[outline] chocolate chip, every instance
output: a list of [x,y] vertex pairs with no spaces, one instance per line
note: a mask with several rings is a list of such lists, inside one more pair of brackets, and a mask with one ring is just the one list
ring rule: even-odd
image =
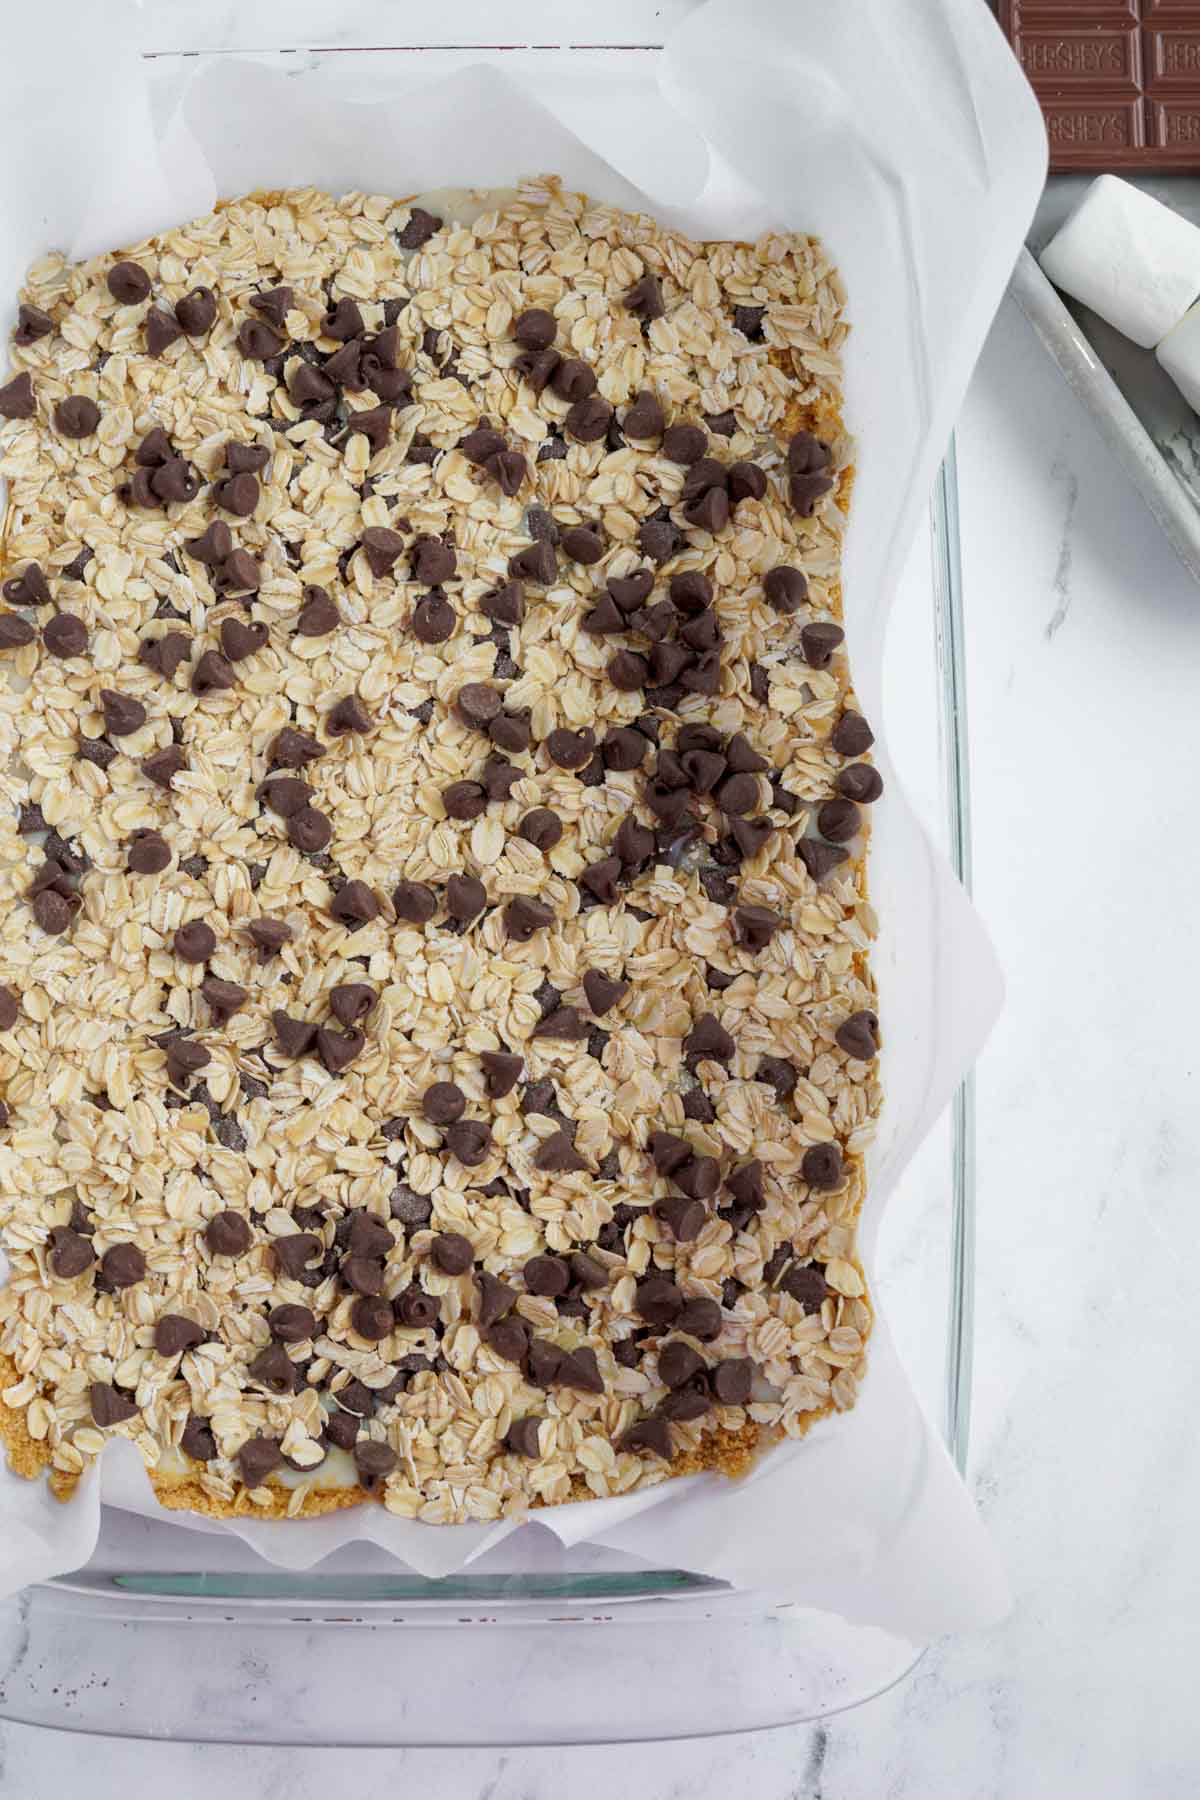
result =
[[4,985],[0,985],[0,1032],[5,1032],[11,1029],[19,1016],[20,1010],[19,1003],[16,996],[10,988]]
[[629,982],[611,977],[600,970],[588,970],[583,977],[583,985],[588,1005],[594,1016],[604,1016],[620,1001],[629,990]]
[[774,829],[769,820],[761,818],[750,819],[735,817],[729,821],[730,840],[737,855],[744,859],[752,859],[757,856],[772,835]]
[[589,729],[574,731],[563,728],[558,728],[551,731],[545,741],[547,750],[553,763],[561,768],[574,771],[582,767],[590,760],[594,747],[594,733]]
[[278,1440],[264,1435],[256,1435],[247,1439],[237,1451],[235,1457],[243,1483],[249,1489],[254,1489],[264,1484],[271,1473],[283,1464],[284,1458]]
[[471,1120],[462,1120],[449,1126],[444,1137],[445,1147],[466,1167],[474,1167],[483,1162],[491,1151],[491,1127],[484,1122]]
[[607,584],[608,593],[622,613],[627,615],[635,613],[644,603],[654,587],[654,575],[649,569],[639,569],[624,577],[609,577]]
[[22,372],[0,388],[0,418],[11,419],[27,419],[33,417],[36,410],[31,377],[28,372]]
[[753,1386],[754,1366],[750,1358],[729,1358],[716,1363],[709,1374],[715,1396],[724,1405],[743,1406],[750,1398]]
[[[3,592],[6,599],[14,606],[25,606],[49,604],[52,599],[51,591],[39,564],[31,561],[25,567],[20,576],[4,583]],[[24,642],[32,641],[31,637],[20,640]]]
[[489,457],[485,465],[486,471],[497,484],[504,495],[511,497],[518,493],[528,473],[526,461],[523,455],[513,450],[503,450]]
[[736,1047],[734,1040],[712,1013],[704,1013],[697,1020],[692,1030],[684,1040],[684,1051],[688,1057],[698,1061],[705,1060],[726,1063],[733,1057]]
[[846,861],[849,853],[838,846],[813,838],[799,838],[796,843],[796,850],[812,880],[817,883],[834,868]]
[[636,869],[653,854],[655,847],[654,834],[638,822],[631,812],[622,821],[612,841],[612,850],[626,869]]
[[239,326],[237,336],[238,347],[246,358],[264,363],[279,356],[284,348],[284,339],[262,319],[245,319]]
[[883,781],[877,769],[868,763],[851,763],[841,769],[836,778],[836,785],[841,795],[858,804],[870,804],[877,800],[883,792]]
[[700,427],[692,424],[677,424],[668,428],[662,437],[661,454],[669,461],[686,466],[694,464],[704,455],[708,441],[707,433]]
[[664,564],[675,552],[679,543],[679,532],[669,518],[650,518],[639,527],[638,541],[641,552],[657,565]]
[[803,626],[800,635],[800,640],[803,657],[810,667],[821,669],[828,667],[834,652],[844,640],[844,630],[833,622],[818,622]]
[[329,1074],[340,1074],[362,1053],[366,1043],[365,1035],[360,1029],[351,1028],[338,1032],[327,1026],[317,1026],[315,1037],[315,1049],[322,1064]]
[[337,607],[325,589],[312,583],[303,589],[304,603],[296,619],[296,631],[298,635],[308,637],[321,637],[334,630],[341,620]]
[[157,785],[165,789],[169,789],[174,776],[187,767],[187,757],[177,745],[171,745],[153,753],[142,760],[140,767],[147,778]]
[[689,660],[684,652],[677,652],[675,647],[664,643],[674,628],[676,613],[668,601],[664,600],[652,606],[640,609],[629,617],[626,626],[655,641],[667,653],[675,652],[680,659],[672,664],[652,655],[652,666],[656,681],[672,680]]
[[372,728],[373,722],[357,694],[351,693],[339,700],[325,715],[325,728],[333,737],[352,733],[364,733]]
[[663,298],[661,280],[651,272],[646,272],[625,295],[625,304],[628,310],[644,322],[648,323],[664,316],[666,310]]
[[841,1148],[836,1142],[815,1144],[805,1150],[801,1164],[801,1177],[814,1191],[827,1191],[835,1189],[841,1184],[843,1167]]
[[624,869],[619,857],[613,856],[591,863],[579,878],[580,884],[600,902],[607,905],[615,904],[620,898],[619,882]]
[[228,526],[220,520],[211,523],[204,533],[198,537],[185,541],[183,548],[190,557],[211,568],[223,563],[231,555],[233,548],[232,537]]
[[220,639],[222,651],[231,664],[245,659],[261,650],[268,641],[268,627],[261,621],[247,623],[235,617],[229,617],[222,621],[220,627]]
[[760,466],[751,461],[743,460],[731,464],[728,470],[728,490],[731,504],[735,505],[743,499],[761,500],[766,495],[768,484],[766,474]]
[[67,1226],[56,1226],[49,1233],[49,1259],[52,1270],[60,1279],[73,1279],[91,1266],[96,1258],[91,1244],[86,1236]]
[[106,730],[109,736],[125,736],[134,733],[146,722],[146,709],[139,701],[110,689],[102,689],[99,696],[105,720]]
[[203,1045],[191,1040],[179,1038],[169,1044],[166,1051],[166,1068],[169,1081],[177,1088],[185,1089],[192,1076],[209,1064],[212,1053]]
[[233,687],[236,679],[234,671],[230,663],[224,656],[213,650],[206,650],[200,657],[193,671],[190,684],[192,692],[199,696],[215,691],[225,691]]
[[594,1349],[586,1345],[581,1345],[562,1358],[556,1377],[557,1384],[593,1394],[604,1394],[605,1386]]
[[373,1492],[398,1465],[397,1453],[385,1443],[370,1438],[361,1440],[354,1445],[352,1453],[361,1486],[368,1492]]
[[704,1359],[687,1343],[673,1339],[661,1349],[658,1356],[658,1372],[660,1380],[669,1388],[677,1389],[682,1387],[705,1369]]
[[739,946],[752,954],[758,954],[769,945],[774,935],[785,922],[779,915],[767,908],[756,906],[746,906],[735,909],[732,918],[734,940]]
[[88,1388],[89,1404],[93,1423],[103,1429],[124,1422],[136,1416],[139,1410],[134,1401],[110,1384],[94,1382]]
[[510,1317],[498,1321],[485,1329],[482,1334],[483,1340],[492,1351],[506,1361],[518,1364],[523,1363],[530,1348],[530,1328],[523,1320]]
[[505,1052],[481,1052],[480,1061],[485,1080],[485,1091],[489,1098],[500,1098],[512,1091],[523,1070],[523,1058]]
[[154,1329],[154,1349],[160,1356],[173,1357],[204,1342],[206,1335],[205,1328],[191,1318],[181,1314],[164,1314],[156,1321]]
[[211,288],[201,285],[194,288],[175,304],[175,316],[184,333],[190,337],[205,336],[215,321],[217,310],[216,298]]
[[358,1209],[343,1222],[348,1225],[347,1243],[350,1253],[355,1256],[374,1259],[386,1258],[396,1242],[393,1234],[385,1223],[374,1215]]
[[554,917],[552,909],[544,903],[530,896],[517,896],[503,910],[503,919],[506,935],[514,941],[521,943],[528,942],[535,932],[552,924]]
[[305,806],[287,819],[287,834],[290,842],[304,854],[313,854],[323,850],[332,839],[332,824],[323,812],[311,806]]
[[571,1281],[570,1271],[566,1259],[550,1254],[540,1254],[526,1262],[522,1272],[526,1291],[535,1295],[554,1297],[566,1293]]
[[408,1230],[418,1230],[428,1224],[433,1208],[427,1197],[416,1194],[411,1188],[399,1183],[392,1191],[390,1198],[390,1214]]
[[520,1419],[513,1420],[503,1441],[505,1447],[510,1453],[527,1458],[535,1458],[540,1455],[539,1434],[539,1420],[531,1415]]
[[635,1292],[635,1306],[637,1313],[651,1325],[670,1326],[678,1316],[684,1304],[683,1297],[674,1282],[665,1276],[654,1275],[638,1281]]
[[276,1041],[284,1055],[294,1059],[301,1057],[315,1046],[316,1028],[314,1023],[294,1018],[276,1008],[271,1015]]
[[419,924],[427,923],[437,910],[437,900],[431,889],[423,884],[401,880],[393,891],[392,903],[398,919],[406,923]]
[[292,288],[285,284],[250,296],[248,303],[252,310],[278,328],[282,328],[288,311],[292,309],[294,296]]
[[214,977],[207,977],[201,986],[201,993],[213,1015],[214,1023],[221,1027],[227,1023],[230,1017],[244,1005],[248,997],[248,991],[238,984]]
[[157,306],[149,309],[144,320],[145,343],[148,356],[159,359],[169,347],[180,340],[184,334],[175,314]]
[[605,437],[613,422],[614,410],[610,403],[597,394],[592,394],[571,406],[564,420],[564,429],[568,435],[583,443],[591,443],[599,441]]
[[334,1411],[327,1416],[323,1434],[326,1439],[336,1447],[346,1451],[352,1450],[358,1437],[361,1427],[359,1419],[349,1412]]
[[835,1033],[835,1041],[848,1057],[861,1061],[869,1061],[877,1055],[879,1046],[879,1022],[876,1013],[864,1009],[854,1013],[844,1020]]
[[443,805],[448,818],[463,821],[476,819],[486,810],[487,796],[482,785],[478,782],[462,781],[452,784],[442,791]]
[[267,1315],[267,1322],[273,1337],[282,1343],[299,1343],[316,1336],[317,1322],[314,1313],[306,1306],[295,1304],[282,1304],[272,1308]]
[[[515,358],[512,366],[515,372],[530,384],[536,394],[540,395],[555,376],[563,360],[560,352],[551,346],[540,350],[524,350]],[[553,434],[544,440],[538,454],[539,461],[566,456],[566,445]]]
[[755,1079],[773,1087],[778,1105],[787,1105],[791,1100],[797,1084],[798,1073],[794,1064],[785,1058],[777,1057],[761,1057],[755,1073]]
[[638,392],[633,403],[626,411],[622,423],[625,436],[643,442],[658,437],[663,433],[665,422],[662,407],[656,395],[650,390],[643,389]]
[[13,342],[20,347],[27,347],[53,331],[53,321],[48,313],[28,303],[21,303],[18,308],[17,325],[13,334]]
[[544,349],[553,343],[557,332],[557,325],[553,314],[546,310],[538,308],[524,310],[516,319],[513,326],[512,335],[523,348],[534,350]]
[[380,910],[379,901],[368,885],[358,880],[351,880],[343,884],[334,896],[329,909],[332,917],[352,930],[372,921],[377,917]]
[[265,963],[292,938],[291,928],[284,921],[263,917],[249,921],[246,931],[258,952],[258,962]]
[[245,518],[254,513],[260,496],[260,486],[253,473],[237,473],[214,485],[213,497],[216,504],[234,516]]
[[325,755],[325,747],[309,734],[290,727],[284,727],[276,736],[270,748],[271,765],[297,769]]
[[460,1275],[470,1268],[474,1260],[474,1252],[469,1239],[459,1233],[440,1233],[433,1241],[430,1251],[432,1262],[442,1273],[452,1276]]
[[487,731],[491,741],[499,747],[511,752],[520,753],[529,750],[531,738],[530,714],[527,709],[518,715],[499,715],[488,724]]
[[676,1320],[677,1329],[703,1342],[712,1342],[719,1336],[722,1325],[721,1310],[718,1302],[705,1296],[697,1296],[686,1301]]
[[373,453],[377,452],[387,443],[388,439],[392,410],[388,404],[382,404],[377,407],[350,412],[346,422],[348,434],[360,434],[366,436]]
[[445,1125],[461,1119],[466,1109],[466,1097],[455,1083],[447,1081],[435,1082],[422,1095],[422,1111],[425,1118],[434,1125]]
[[645,659],[633,652],[623,650],[616,653],[607,666],[607,675],[610,682],[621,691],[635,691],[645,686],[649,676],[649,670]]
[[822,1268],[816,1264],[801,1265],[793,1264],[781,1282],[781,1289],[800,1304],[805,1314],[817,1314],[829,1292]]
[[591,366],[580,358],[568,358],[559,365],[554,375],[552,384],[555,393],[568,402],[577,403],[592,395],[597,388],[597,377]]
[[60,612],[50,619],[44,627],[42,633],[44,646],[53,655],[62,660],[81,656],[86,652],[89,640],[85,625],[78,617],[70,613]]
[[[537,540],[509,558],[508,573],[515,580],[528,580],[543,586],[551,584],[555,579],[557,572],[557,560],[553,546],[544,540]],[[501,623],[517,622],[500,618]]]
[[874,743],[874,734],[866,719],[853,710],[847,709],[842,714],[830,735],[829,742],[831,747],[840,754],[849,757],[857,757],[866,753]]
[[364,1296],[355,1301],[351,1310],[350,1320],[353,1330],[369,1342],[378,1342],[389,1335],[396,1323],[392,1305],[387,1300],[380,1297]]
[[279,816],[286,819],[295,815],[311,801],[313,790],[307,782],[294,777],[273,776],[261,783],[257,795]]
[[817,812],[817,826],[822,835],[832,843],[843,844],[853,839],[861,829],[861,818],[857,805],[846,799],[836,799],[824,802]]
[[584,1160],[576,1151],[569,1135],[565,1130],[560,1130],[541,1142],[534,1158],[534,1167],[545,1172],[572,1172],[582,1170],[587,1166]]
[[131,1242],[122,1242],[110,1247],[100,1259],[100,1269],[106,1283],[113,1289],[121,1290],[134,1286],[144,1278],[146,1273],[146,1259],[139,1247]]
[[414,634],[420,641],[431,644],[445,642],[452,636],[456,622],[456,614],[443,594],[434,592],[424,595],[417,603],[412,614],[412,626]]
[[184,962],[196,964],[207,962],[216,950],[216,937],[211,927],[203,920],[194,920],[185,923],[176,930],[173,940],[174,953]]
[[485,762],[481,775],[482,785],[488,800],[502,802],[508,799],[514,786],[522,779],[522,771],[504,757],[490,756]]
[[750,812],[757,807],[759,800],[759,787],[757,779],[752,774],[738,773],[729,776],[722,782],[716,792],[717,803],[725,815],[738,815]]
[[178,668],[191,654],[192,640],[183,633],[178,631],[168,631],[157,639],[143,639],[139,647],[138,662],[155,670],[170,681]]
[[400,248],[406,250],[420,249],[442,226],[442,220],[421,207],[415,206],[410,209],[409,219],[397,236],[397,243]]
[[788,491],[792,506],[803,518],[812,516],[816,502],[834,487],[833,477],[821,472],[807,473],[793,473],[789,475]]
[[589,1035],[587,1023],[576,1009],[568,1006],[557,1006],[536,1023],[531,1034],[533,1038],[545,1037],[566,1041],[581,1041]]
[[382,1291],[384,1274],[382,1262],[376,1257],[352,1254],[344,1258],[340,1270],[341,1279],[350,1290],[361,1295],[378,1295]]
[[561,546],[564,554],[572,560],[586,566],[598,562],[604,555],[604,540],[598,531],[588,526],[578,526],[567,529],[562,535]]
[[330,992],[331,1011],[341,1025],[350,1026],[358,1023],[372,1012],[377,1002],[376,992],[370,987],[359,982],[336,986]]

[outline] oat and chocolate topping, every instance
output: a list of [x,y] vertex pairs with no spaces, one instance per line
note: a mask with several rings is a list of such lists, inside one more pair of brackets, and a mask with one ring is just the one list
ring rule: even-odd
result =
[[238,200],[177,231],[78,267],[48,255],[30,270],[0,397],[0,472],[9,486],[0,555],[0,1240],[12,1273],[0,1296],[0,1420],[14,1465],[66,1492],[114,1432],[137,1443],[164,1504],[299,1514],[365,1498],[427,1523],[492,1519],[540,1504],[621,1493],[703,1465],[742,1470],[759,1445],[854,1402],[872,1316],[854,1246],[866,1150],[880,1102],[863,842],[880,783],[842,642],[839,555],[852,472],[839,414],[842,288],[819,243],[800,235],[702,245],[544,181],[446,206],[307,190]]

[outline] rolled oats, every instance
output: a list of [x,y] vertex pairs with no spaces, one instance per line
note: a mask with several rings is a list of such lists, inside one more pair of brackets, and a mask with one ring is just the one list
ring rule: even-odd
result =
[[[843,289],[817,241],[797,234],[706,246],[542,179],[446,216],[380,196],[292,192],[244,198],[129,250],[111,289],[112,258],[34,263],[20,298],[52,317],[50,333],[18,344],[0,398],[0,472],[8,486],[0,550],[0,982],[19,1010],[0,1030],[0,1238],[11,1272],[0,1298],[0,1416],[13,1465],[67,1493],[114,1432],[138,1445],[163,1505],[297,1517],[375,1497],[396,1515],[444,1524],[627,1491],[706,1466],[739,1473],[762,1444],[854,1403],[872,1317],[854,1247],[866,1153],[879,1107],[863,813],[878,788],[840,644],[839,550],[854,469],[840,414]],[[639,396],[704,449],[673,462],[675,436],[626,442],[620,420]],[[203,1341],[160,1356],[155,1331],[168,1314],[192,1321]],[[421,1103],[435,1083],[463,1098],[448,1124]],[[152,646],[170,631],[187,641],[166,675]],[[480,1057],[499,1051],[522,1061],[508,1085]],[[468,683],[491,689],[467,722],[456,701]],[[547,754],[550,733],[572,733],[568,769]],[[589,629],[606,593],[623,629]],[[635,770],[613,732],[646,739]],[[639,568],[649,591],[621,610]]]

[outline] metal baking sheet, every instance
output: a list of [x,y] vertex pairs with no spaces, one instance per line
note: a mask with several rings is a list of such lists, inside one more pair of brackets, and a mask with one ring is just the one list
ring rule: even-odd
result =
[[[1073,390],[1089,409],[1106,439],[1187,569],[1200,582],[1200,420],[1155,360],[1153,352],[1134,345],[1085,306],[1057,292],[1034,260],[1090,184],[1092,176],[1062,175],[1049,179],[1009,289]],[[1135,185],[1200,225],[1200,170],[1194,175],[1136,177]]]

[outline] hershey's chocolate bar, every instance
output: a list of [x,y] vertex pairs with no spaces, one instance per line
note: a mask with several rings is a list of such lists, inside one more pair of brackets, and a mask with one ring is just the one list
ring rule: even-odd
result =
[[1036,94],[1048,125],[1051,171],[1085,170],[1200,171],[1200,3],[1190,0],[999,0],[999,19]]

